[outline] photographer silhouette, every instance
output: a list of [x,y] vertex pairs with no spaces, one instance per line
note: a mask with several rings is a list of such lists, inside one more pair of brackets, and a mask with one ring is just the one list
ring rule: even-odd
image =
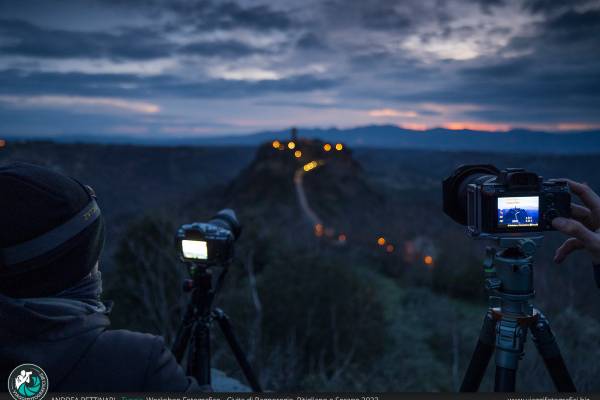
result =
[[0,168],[0,220],[3,228],[0,232],[0,341],[0,376],[7,376],[19,364],[34,363],[47,373],[51,392],[177,392],[202,390],[194,379],[185,375],[161,337],[123,330],[108,330],[111,305],[101,301],[102,283],[98,262],[104,242],[104,222],[92,189],[73,179],[39,166],[22,163],[14,163]]

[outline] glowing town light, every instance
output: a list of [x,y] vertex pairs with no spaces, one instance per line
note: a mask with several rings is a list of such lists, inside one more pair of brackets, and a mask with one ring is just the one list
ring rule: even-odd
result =
[[311,161],[303,166],[304,171],[307,172],[311,170],[316,168],[319,164],[315,161]]
[[289,145],[287,145],[290,150],[291,150],[295,149],[296,145],[295,142],[292,141],[287,144]]
[[319,224],[316,224],[314,228],[315,234],[317,237],[321,237],[322,236],[324,232],[324,228],[322,224],[318,223]]
[[433,265],[433,257],[429,255],[426,255],[423,260],[426,265]]
[[343,145],[341,143],[337,143],[335,146],[335,147],[337,151],[341,151],[343,149]]
[[272,143],[273,148],[276,149],[280,149],[278,148],[282,145],[281,144],[278,140],[274,140]]
[[332,147],[329,143],[325,144],[323,147],[324,151],[328,152],[331,151]]
[[392,244],[388,244],[386,247],[386,251],[389,253],[392,253],[394,250],[395,249],[393,245]]
[[294,155],[296,158],[300,158],[302,156],[302,152],[300,150],[296,150],[294,153]]
[[0,139],[0,148],[2,148],[6,146],[6,141],[2,139]]
[[384,246],[386,243],[386,241],[384,237],[379,237],[377,240],[377,244],[380,246]]
[[345,234],[341,233],[338,237],[338,241],[342,243],[346,242],[347,238],[347,236]]

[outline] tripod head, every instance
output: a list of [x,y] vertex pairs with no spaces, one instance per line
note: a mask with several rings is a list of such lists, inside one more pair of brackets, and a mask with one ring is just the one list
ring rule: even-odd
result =
[[529,317],[533,316],[533,307],[529,301],[535,296],[533,279],[534,275],[534,270],[533,266],[535,254],[543,239],[542,235],[530,235],[502,236],[486,235],[480,239],[491,240],[496,246],[489,246],[486,250],[486,256],[483,264],[486,290],[489,294],[490,306],[500,312]]
[[198,318],[209,320],[211,314],[214,310],[213,304],[224,282],[228,270],[227,266],[223,266],[216,277],[213,273],[213,268],[203,263],[193,263],[188,263],[188,270],[191,278],[184,279],[182,287],[184,292],[190,293],[190,299],[187,313],[189,314],[183,319],[188,319],[192,320]]

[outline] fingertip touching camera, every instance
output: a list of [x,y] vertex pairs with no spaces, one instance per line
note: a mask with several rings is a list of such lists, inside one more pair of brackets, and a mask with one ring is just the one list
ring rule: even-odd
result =
[[494,165],[463,165],[454,171],[454,173],[443,181],[443,211],[459,224],[466,225],[468,234],[472,236],[478,236],[483,234],[498,235],[512,233],[521,233],[538,232],[554,230],[552,220],[557,217],[570,217],[571,199],[568,183],[563,180],[546,180],[534,173],[521,168],[510,168],[499,170]]
[[230,209],[223,209],[216,214],[209,222],[196,222],[182,225],[177,231],[176,236],[176,248],[182,261],[204,266],[227,266],[233,258],[234,254],[234,243],[241,234],[241,226],[234,211]]

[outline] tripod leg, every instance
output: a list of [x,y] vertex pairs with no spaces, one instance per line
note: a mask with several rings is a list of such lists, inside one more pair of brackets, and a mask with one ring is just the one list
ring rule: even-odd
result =
[[187,307],[187,309],[182,322],[177,332],[172,348],[172,352],[176,358],[177,362],[181,363],[186,350],[193,326],[193,307],[190,302]]
[[515,387],[516,373],[519,362],[522,356],[527,335],[527,327],[523,325],[516,319],[502,317],[497,323],[496,328],[496,359],[495,392],[515,392]]
[[478,390],[494,350],[495,336],[495,322],[489,310],[485,317],[484,321],[477,344],[464,377],[460,390],[462,392],[474,392]]
[[215,309],[213,313],[214,318],[216,319],[241,369],[248,383],[254,392],[262,392],[261,387],[250,365],[233,332],[229,318],[221,309]]
[[495,377],[495,381],[494,392],[515,392],[516,374],[516,370],[500,367],[496,367]]
[[576,388],[569,373],[548,321],[544,315],[540,313],[539,321],[531,327],[534,342],[539,353],[543,360],[556,388],[560,392],[576,392]]
[[210,336],[210,323],[208,319],[204,318],[195,324],[192,340],[193,341],[188,361],[188,373],[196,378],[199,384],[202,386],[211,384],[211,359]]

